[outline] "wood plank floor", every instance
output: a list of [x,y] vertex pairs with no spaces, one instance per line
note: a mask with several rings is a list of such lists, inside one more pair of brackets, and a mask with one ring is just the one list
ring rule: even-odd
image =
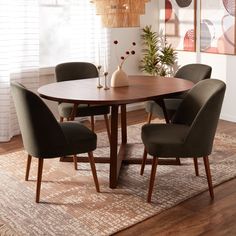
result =
[[[140,236],[164,235],[185,236],[207,235],[214,236],[236,236],[236,179],[233,179],[215,188],[215,198],[214,202],[211,202],[208,192],[203,193],[180,204],[166,211],[136,225],[130,228],[117,233],[118,236],[131,236],[135,235]],[[0,144],[0,154],[16,151],[22,149],[22,141],[20,136],[16,136],[9,142]],[[146,121],[146,115],[144,110],[133,111],[128,113],[128,125]],[[219,122],[218,130],[227,134],[234,136],[236,136],[236,123],[224,121]],[[104,121],[97,121],[95,125],[97,132],[105,130]]]

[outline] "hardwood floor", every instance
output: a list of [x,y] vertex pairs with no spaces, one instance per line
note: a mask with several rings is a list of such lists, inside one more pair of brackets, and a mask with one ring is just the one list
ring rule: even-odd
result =
[[[214,188],[215,198],[212,203],[209,197],[209,193],[205,192],[178,205],[132,227],[115,234],[118,236],[126,236],[141,235],[146,236],[159,235],[163,236],[167,235],[184,236],[208,235],[221,236],[236,236],[236,179],[234,179]],[[0,144],[0,154],[16,151],[22,149],[22,141],[20,136],[16,136],[9,142]],[[146,113],[142,110],[131,112],[129,112],[127,116],[129,125],[146,121]],[[227,134],[234,136],[236,136],[236,123],[224,121],[219,122],[218,130]],[[104,121],[97,121],[95,125],[96,132],[105,131],[105,125]]]

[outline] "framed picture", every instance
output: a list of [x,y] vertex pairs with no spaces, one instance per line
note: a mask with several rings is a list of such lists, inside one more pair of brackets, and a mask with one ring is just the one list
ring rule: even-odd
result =
[[201,52],[213,53],[233,55],[236,54],[235,39],[235,26],[236,4],[236,0],[201,0],[201,21],[200,48]]
[[196,51],[196,0],[165,0],[165,32],[166,38],[168,43],[171,43],[174,49],[179,50],[188,51],[192,51],[190,52]]

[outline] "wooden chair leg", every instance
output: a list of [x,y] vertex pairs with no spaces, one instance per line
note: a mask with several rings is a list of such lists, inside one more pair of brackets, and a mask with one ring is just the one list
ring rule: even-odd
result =
[[74,166],[75,170],[78,170],[77,160],[77,156],[75,154],[73,157]]
[[67,121],[70,121],[72,119],[69,117],[67,117]]
[[153,157],[153,159],[151,173],[149,185],[149,187],[147,201],[149,204],[151,201],[152,193],[155,179],[157,166],[158,164],[158,159],[157,157]]
[[97,175],[95,164],[94,158],[93,156],[93,152],[88,152],[88,156],[92,172],[94,181],[96,187],[96,191],[99,192],[100,192],[98,180]]
[[60,122],[61,124],[64,120],[64,118],[62,117],[60,117]]
[[147,124],[150,124],[151,122],[152,117],[152,113],[148,113],[147,122]]
[[41,182],[42,178],[43,163],[44,159],[42,158],[38,158],[38,174],[37,179],[36,194],[36,203],[39,203],[40,195]]
[[91,116],[91,129],[94,133],[94,116]]
[[177,157],[176,160],[177,165],[181,165],[181,162],[179,157]]
[[25,177],[25,181],[28,181],[30,169],[31,164],[32,156],[28,154],[27,162],[26,171]]
[[194,160],[194,164],[195,172],[196,176],[199,176],[198,161],[198,159],[199,158],[195,157],[192,159]]
[[109,139],[109,143],[111,143],[111,135],[110,130],[109,119],[107,114],[105,114],[104,117],[105,122],[107,131],[108,139]]
[[147,156],[147,152],[145,146],[144,148],[143,157],[141,166],[140,175],[143,175],[145,166],[146,164]]
[[208,156],[204,156],[206,157],[203,157],[205,168],[207,178],[208,184],[210,194],[212,201],[214,198],[214,194],[211,175],[210,168],[210,166]]

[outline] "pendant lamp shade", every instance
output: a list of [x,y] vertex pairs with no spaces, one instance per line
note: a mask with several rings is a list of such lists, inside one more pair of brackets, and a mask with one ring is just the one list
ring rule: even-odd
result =
[[101,15],[101,17],[102,23],[104,27],[112,28],[121,27],[139,27],[140,25],[140,15],[146,14],[145,13],[145,3],[149,1],[150,0],[91,0],[90,2],[94,3],[96,6],[96,11],[97,15]]

